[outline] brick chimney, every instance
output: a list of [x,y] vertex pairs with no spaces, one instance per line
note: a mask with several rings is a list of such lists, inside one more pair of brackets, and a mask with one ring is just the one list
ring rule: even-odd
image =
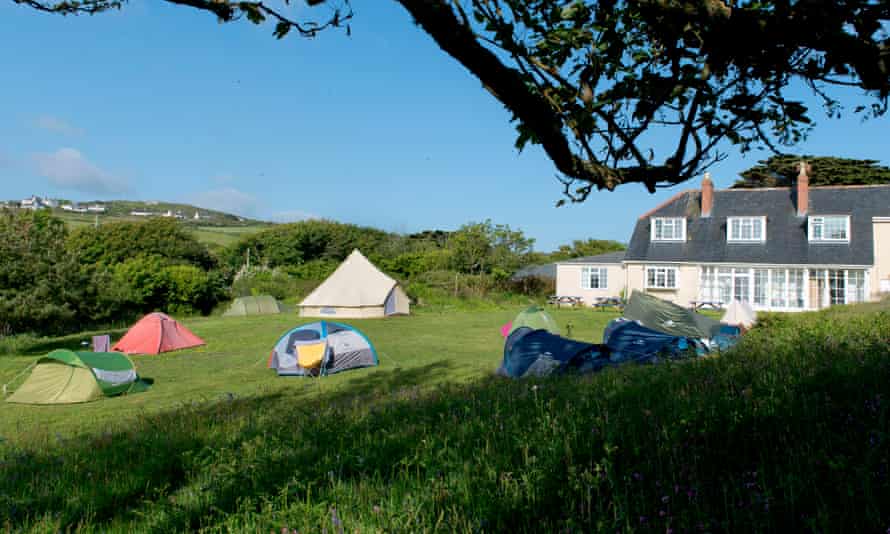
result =
[[806,216],[808,211],[809,175],[810,167],[806,162],[802,160],[799,165],[799,172],[796,183],[796,193],[797,215],[800,217]]
[[701,196],[701,217],[710,217],[712,212],[713,206],[714,186],[709,173],[706,172],[702,181]]

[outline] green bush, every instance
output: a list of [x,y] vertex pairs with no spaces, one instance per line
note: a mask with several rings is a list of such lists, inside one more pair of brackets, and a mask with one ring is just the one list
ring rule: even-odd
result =
[[305,279],[294,276],[283,270],[277,269],[256,269],[240,276],[232,283],[232,293],[233,297],[257,295],[271,295],[279,300],[294,303],[299,301],[321,282],[316,279]]
[[180,314],[209,313],[217,303],[228,297],[228,292],[222,277],[213,272],[208,273],[192,265],[170,265],[165,267],[163,271],[166,282],[164,298],[164,307],[168,312]]
[[84,283],[77,259],[66,252],[67,230],[61,221],[44,212],[16,211],[3,210],[0,214],[0,335],[39,331],[49,333],[58,333],[75,326],[77,316],[77,305]]
[[171,219],[153,218],[143,222],[116,222],[106,223],[96,227],[89,226],[80,228],[74,231],[68,241],[68,249],[79,258],[82,263],[114,265],[139,256],[156,256],[172,262],[182,262],[192,264],[208,270],[215,266],[215,261],[204,245],[197,241],[193,235],[182,228],[179,223]]

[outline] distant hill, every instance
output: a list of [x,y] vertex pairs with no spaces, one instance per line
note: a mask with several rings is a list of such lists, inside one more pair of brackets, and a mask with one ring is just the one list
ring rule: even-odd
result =
[[[139,221],[154,217],[174,217],[191,230],[199,240],[211,246],[224,246],[234,243],[243,236],[256,232],[274,225],[274,223],[252,219],[220,211],[203,208],[189,204],[162,201],[100,200],[74,203],[65,199],[52,199],[48,202],[44,201],[43,206],[72,227],[120,221]],[[20,200],[10,200],[0,205],[15,208],[20,207]],[[46,204],[53,206],[47,208]]]
[[[112,201],[92,201],[83,203],[79,205],[103,205],[106,209],[105,216],[129,219],[136,219],[151,216],[174,216],[186,223],[204,226],[251,226],[259,224],[271,224],[265,222],[220,211],[203,208],[189,204],[160,201],[145,201],[116,200]],[[198,218],[194,218],[197,212]],[[149,213],[153,215],[143,215]]]

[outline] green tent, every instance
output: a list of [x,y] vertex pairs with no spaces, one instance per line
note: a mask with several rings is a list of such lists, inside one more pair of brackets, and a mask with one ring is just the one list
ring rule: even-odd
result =
[[149,386],[137,376],[134,364],[125,354],[114,352],[76,352],[64,349],[57,349],[39,359],[34,365],[29,376],[6,401],[27,404],[63,404],[88,402],[107,396],[144,391]]
[[716,320],[684,308],[676,304],[639,291],[634,290],[624,310],[623,316],[628,319],[637,321],[647,328],[676,336],[709,339],[715,337],[720,331],[720,322]]
[[255,296],[239,297],[234,300],[229,309],[222,315],[227,316],[241,316],[271,314],[280,314],[283,310],[281,305],[273,296],[267,295]]
[[519,313],[513,320],[509,330],[511,332],[516,329],[522,327],[527,327],[535,330],[542,329],[554,334],[559,335],[561,330],[556,322],[544,309],[536,305],[533,305]]

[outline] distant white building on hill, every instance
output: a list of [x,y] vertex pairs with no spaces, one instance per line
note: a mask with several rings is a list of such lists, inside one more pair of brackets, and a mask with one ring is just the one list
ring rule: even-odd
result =
[[31,197],[24,199],[20,202],[20,208],[24,209],[37,210],[45,207],[43,201],[43,199],[33,194]]

